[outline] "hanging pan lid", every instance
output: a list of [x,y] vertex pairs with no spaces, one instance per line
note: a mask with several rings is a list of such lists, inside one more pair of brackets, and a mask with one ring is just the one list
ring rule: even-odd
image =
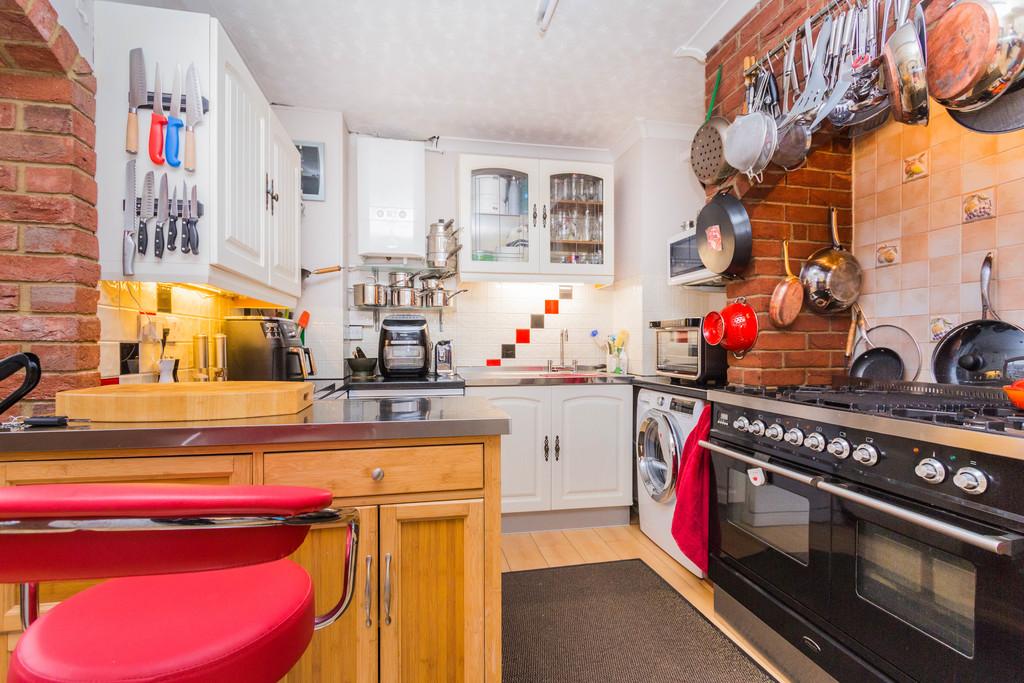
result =
[[752,249],[752,233],[749,215],[740,200],[728,193],[723,192],[717,194],[706,204],[697,216],[697,236],[698,252],[703,263],[709,270],[720,275],[737,276],[745,270],[750,261]]

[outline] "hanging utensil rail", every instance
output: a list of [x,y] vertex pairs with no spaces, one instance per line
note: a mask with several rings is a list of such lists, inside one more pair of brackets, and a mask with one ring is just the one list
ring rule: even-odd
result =
[[787,49],[791,38],[805,32],[805,28],[809,23],[812,29],[826,16],[842,6],[852,6],[856,3],[852,0],[830,0],[825,6],[814,14],[806,21],[801,23],[792,34],[788,34],[786,38],[757,60],[743,73],[745,77],[752,76],[765,67],[765,64],[773,58]]

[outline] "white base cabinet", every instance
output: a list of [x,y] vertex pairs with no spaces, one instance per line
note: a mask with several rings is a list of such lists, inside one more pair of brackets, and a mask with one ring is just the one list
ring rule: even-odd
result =
[[467,387],[467,395],[485,397],[510,416],[510,434],[502,436],[502,513],[512,513],[625,506],[632,503],[632,464],[631,453],[632,387],[628,385],[587,385],[564,386]]
[[[208,284],[281,306],[294,306],[300,293],[299,235],[300,227],[299,155],[245,64],[218,21],[205,14],[110,2],[95,2],[95,70],[98,75],[96,148],[101,279]],[[190,63],[194,63],[209,110],[195,130],[196,171],[153,162],[147,150],[152,109],[139,109],[139,150],[135,156],[125,152],[129,51],[141,46],[144,51],[149,91],[155,89],[155,74],[159,64],[162,91],[169,97],[176,68],[180,66],[184,93],[184,77]],[[153,247],[156,220],[149,222],[149,246],[147,254],[136,254],[134,277],[124,276],[122,267],[123,205],[126,163],[131,159],[136,159],[136,185],[140,196],[145,173],[153,170],[158,187],[161,175],[167,173],[170,192],[182,198],[184,181],[190,191],[194,185],[204,212],[198,223],[199,254],[183,254],[179,248],[157,259]]]

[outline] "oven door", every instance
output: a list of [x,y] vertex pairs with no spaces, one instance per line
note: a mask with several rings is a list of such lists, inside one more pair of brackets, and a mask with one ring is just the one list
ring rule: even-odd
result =
[[821,614],[826,611],[829,591],[830,513],[830,497],[814,488],[815,475],[787,464],[763,461],[747,449],[717,441],[701,443],[712,452],[716,504],[716,520],[720,547],[712,550],[716,556],[742,572],[763,587],[777,591]]
[[834,494],[832,554],[831,622],[910,677],[923,681],[990,681],[1016,679],[1021,675],[1021,653],[1024,646],[1024,565],[1020,557],[1020,537],[961,518],[852,486],[827,483],[818,485]]
[[701,332],[699,328],[666,328],[656,330],[656,367],[659,374],[692,379],[698,379],[701,375]]

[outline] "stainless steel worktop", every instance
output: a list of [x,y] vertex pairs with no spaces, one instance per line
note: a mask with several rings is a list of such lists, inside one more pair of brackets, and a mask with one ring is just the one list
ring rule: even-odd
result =
[[0,432],[0,453],[169,448],[303,443],[348,440],[427,438],[497,435],[509,434],[509,417],[485,399],[473,397],[353,399],[337,401],[318,401],[298,414],[237,420],[135,423],[97,423],[58,429],[29,428],[19,432]]
[[524,386],[572,384],[631,384],[634,378],[629,375],[607,373],[599,370],[581,369],[574,371],[549,371],[543,367],[516,366],[506,367],[481,367],[459,367],[459,375],[464,378],[467,387],[496,386]]

